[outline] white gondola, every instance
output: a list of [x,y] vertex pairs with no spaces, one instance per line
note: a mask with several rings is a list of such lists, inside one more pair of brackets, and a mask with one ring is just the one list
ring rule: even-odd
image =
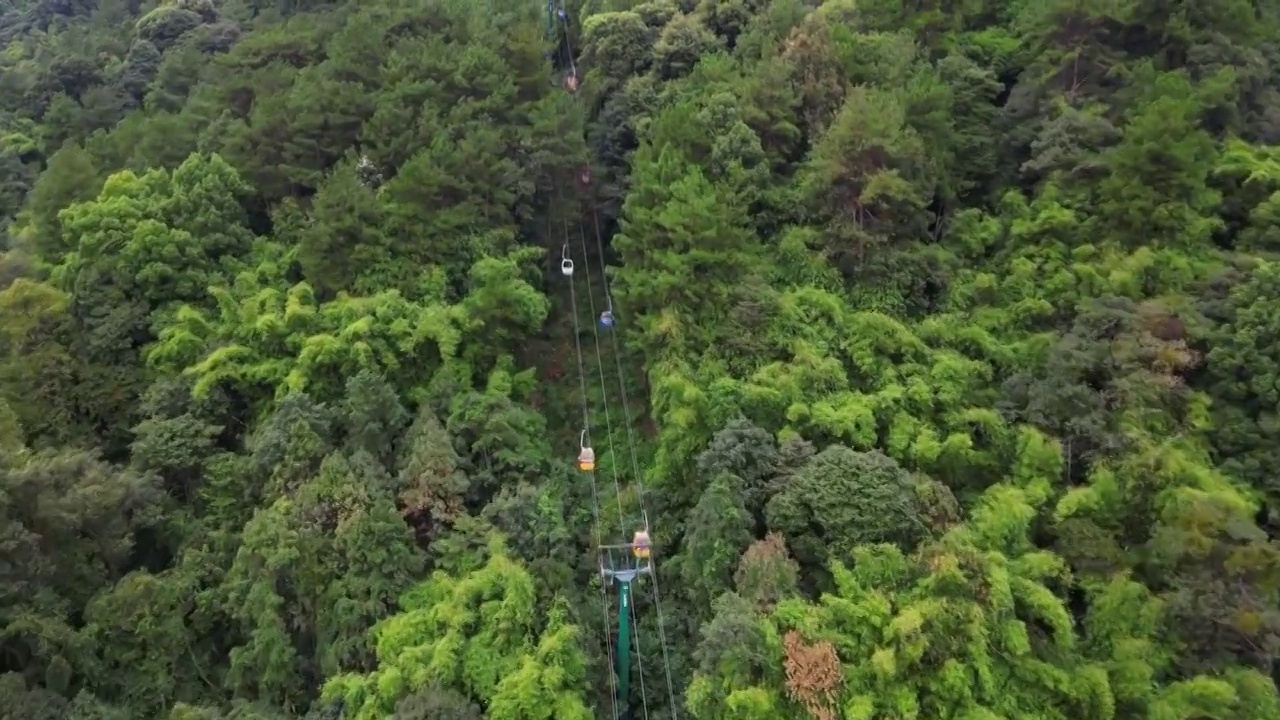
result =
[[572,277],[574,270],[574,264],[572,260],[568,255],[568,247],[566,244],[562,250],[562,254],[561,271],[563,276],[568,277]]

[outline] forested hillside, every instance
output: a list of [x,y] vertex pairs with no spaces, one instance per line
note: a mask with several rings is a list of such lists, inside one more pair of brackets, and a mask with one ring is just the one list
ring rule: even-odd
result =
[[[4,720],[648,720],[1267,720],[1280,718],[1276,662],[1280,646],[1280,86],[1280,6],[1263,0],[567,0],[161,0],[3,0],[0,16],[0,509],[0,717]],[[652,560],[633,561],[635,534],[648,528]],[[640,569],[629,590],[601,572]]]

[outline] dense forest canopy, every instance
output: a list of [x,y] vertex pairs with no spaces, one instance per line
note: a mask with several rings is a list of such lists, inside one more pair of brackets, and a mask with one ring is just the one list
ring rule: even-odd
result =
[[[618,717],[713,720],[1280,720],[1280,311],[1280,7],[1253,0],[530,0],[6,0],[0,7],[0,718],[4,720],[588,720]],[[652,559],[636,565],[634,533],[648,528]],[[629,586],[604,572],[645,567]]]

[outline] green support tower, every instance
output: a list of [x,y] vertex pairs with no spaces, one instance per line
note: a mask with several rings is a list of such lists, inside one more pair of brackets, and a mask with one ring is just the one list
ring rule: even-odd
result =
[[633,544],[600,546],[601,575],[603,580],[612,581],[616,589],[618,604],[618,623],[616,672],[618,680],[616,691],[617,720],[631,720],[632,715],[629,703],[631,660],[631,585],[639,576],[652,573],[648,542]]

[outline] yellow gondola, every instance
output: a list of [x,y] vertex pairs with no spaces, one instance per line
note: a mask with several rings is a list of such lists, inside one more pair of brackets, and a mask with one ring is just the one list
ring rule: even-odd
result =
[[647,560],[650,556],[650,540],[648,530],[639,530],[634,533],[632,543],[634,556],[640,560]]
[[586,431],[583,429],[580,441],[581,448],[578,458],[578,465],[580,470],[588,472],[594,471],[596,459],[594,451],[591,447],[585,444],[585,437]]

